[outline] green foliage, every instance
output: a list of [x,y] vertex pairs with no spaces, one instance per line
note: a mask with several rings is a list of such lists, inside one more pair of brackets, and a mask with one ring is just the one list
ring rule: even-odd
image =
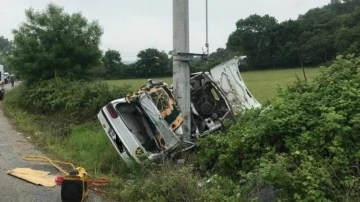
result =
[[172,66],[166,53],[165,52],[161,52],[156,49],[152,48],[151,48],[140,51],[137,56],[139,59],[137,60],[135,65],[136,67],[133,73],[134,74],[138,77],[143,77],[150,78],[156,76],[161,77],[168,76],[172,74]]
[[353,54],[360,55],[360,47],[359,43],[360,31],[360,3],[356,0],[348,0],[343,2],[335,1],[321,8],[310,9],[306,14],[302,15],[296,20],[290,20],[279,23],[272,17],[267,16],[252,15],[245,19],[240,19],[236,24],[236,30],[228,37],[227,48],[228,51],[234,51],[248,56],[250,69],[265,69],[283,67],[294,67],[300,65],[300,58],[304,64],[309,66],[327,63],[337,55],[342,54]]
[[124,75],[124,66],[122,62],[121,61],[121,56],[119,52],[115,50],[107,50],[105,53],[105,54],[102,59],[103,64],[105,69],[105,78],[122,78]]
[[12,47],[12,42],[2,36],[0,36],[0,54],[1,56],[5,56],[9,54],[10,54]]
[[64,121],[71,123],[72,122],[82,122],[94,119],[101,108],[111,101],[125,96],[128,92],[128,86],[120,87],[110,87],[106,84],[101,82],[95,82],[91,83],[84,81],[71,81],[66,79],[56,78],[55,79],[44,81],[28,87],[23,85],[19,86],[20,93],[17,94],[13,101],[19,107],[33,113],[51,116],[65,117]]
[[283,200],[291,201],[295,200],[306,201],[350,201],[359,200],[360,173],[359,156],[360,137],[358,136],[360,129],[360,105],[360,59],[350,56],[346,58],[340,57],[328,68],[321,68],[321,74],[312,81],[307,83],[299,80],[284,90],[279,90],[278,96],[272,100],[271,105],[265,111],[251,110],[239,115],[238,122],[225,133],[210,135],[200,141],[201,149],[198,156],[198,162],[202,169],[211,170],[221,175],[231,177],[238,180],[244,185],[248,186],[257,177],[266,185],[272,185]]
[[[200,57],[193,57],[189,64],[190,69],[191,73],[206,71],[208,71],[217,65],[223,62],[224,61],[231,59],[236,55],[235,53],[223,48],[219,48],[215,50],[217,51],[210,54],[209,53],[208,60],[202,60],[202,58]],[[244,70],[243,66],[242,65],[242,70]]]
[[193,174],[190,166],[177,166],[163,165],[162,168],[152,168],[152,171],[149,171],[147,176],[144,176],[140,179],[138,179],[131,183],[126,183],[116,199],[123,201],[160,201],[158,202],[167,201],[196,201],[200,202],[217,201],[242,201],[240,187],[229,181],[229,179],[217,176],[213,176],[210,180],[203,179]]
[[53,4],[49,4],[45,11],[36,11],[29,9],[25,11],[26,17],[26,21],[18,29],[13,31],[14,37],[14,48],[9,61],[13,68],[28,82],[33,83],[38,81],[51,79],[57,76],[74,80],[79,79],[87,79],[89,75],[89,70],[94,66],[98,64],[101,56],[101,52],[98,47],[100,43],[100,38],[103,32],[97,22],[90,22],[79,13],[69,14],[65,13],[63,9]]
[[2,102],[1,107],[4,112],[5,115],[11,118],[11,121],[16,124],[18,130],[22,131],[26,131],[27,133],[34,134],[38,132],[41,128],[38,123],[41,121],[38,116],[34,116],[30,113],[19,108],[21,100],[18,99],[21,98],[24,87],[23,85],[20,85],[15,88],[9,92],[8,91]]
[[47,146],[48,150],[52,151],[55,155],[64,160],[74,162],[79,166],[84,166],[92,175],[106,174],[113,173],[111,174],[120,175],[124,177],[129,173],[133,173],[129,169],[119,157],[108,138],[104,133],[103,129],[99,123],[88,123],[72,127],[69,135],[65,138],[48,138],[49,143]]
[[161,77],[161,78],[172,75],[172,59],[173,58],[169,59],[166,53],[162,51],[162,52],[154,48],[147,48],[149,49],[142,50],[137,54],[138,59],[135,63],[127,64],[123,64],[121,61],[121,56],[119,52],[115,50],[108,50],[102,58],[102,65],[96,67],[91,70],[95,78],[116,79],[142,78],[148,78]]
[[152,177],[146,177],[145,179],[136,181],[134,184],[128,185],[123,190],[120,195],[124,201],[157,201],[161,202],[170,201],[194,201],[195,197],[199,194],[199,190],[197,187],[197,178],[192,178],[195,176],[189,175],[190,170],[183,168],[179,170],[173,168],[168,170],[157,168],[162,170],[162,172],[156,172],[158,171],[151,172]]
[[215,175],[215,176],[210,177],[210,179],[205,182],[202,183],[203,186],[201,192],[202,190],[200,197],[199,197],[194,201],[201,201],[205,202],[212,201],[210,202],[225,201],[246,201],[247,197],[246,196],[242,191],[240,186],[233,182],[229,179],[228,178]]
[[191,61],[189,65],[191,73],[194,73],[199,72],[208,71],[212,68],[221,63],[220,60],[210,60],[206,61],[198,60],[194,60],[196,61]]
[[5,66],[5,68],[8,68],[6,58],[7,57],[10,55],[13,48],[13,43],[14,42],[10,41],[2,36],[0,36],[0,64]]
[[254,14],[249,16],[248,18],[239,20],[236,24],[236,31],[230,35],[229,39],[227,43],[229,50],[241,52],[249,57],[249,62],[251,66],[255,66],[259,68],[259,69],[270,66],[273,66],[274,60],[273,62],[274,48],[275,44],[273,43],[275,35],[273,31],[277,25],[276,19],[267,15],[262,17],[258,15]]

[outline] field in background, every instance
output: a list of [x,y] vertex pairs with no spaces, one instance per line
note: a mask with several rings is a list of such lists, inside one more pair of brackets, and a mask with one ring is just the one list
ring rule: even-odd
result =
[[[261,103],[263,103],[268,100],[272,98],[276,93],[277,87],[285,88],[289,84],[296,81],[296,75],[302,80],[304,80],[303,72],[301,68],[294,69],[270,70],[247,72],[241,73],[246,84],[250,91],[257,100]],[[305,72],[308,79],[309,80],[320,73],[319,68],[305,68]]]
[[[277,87],[285,87],[292,82],[296,80],[296,74],[300,79],[304,79],[302,69],[300,68],[296,68],[292,69],[270,70],[259,71],[243,72],[242,76],[246,84],[255,98],[261,103],[263,103],[272,97],[276,92]],[[131,85],[132,90],[136,90],[147,82],[146,78],[142,79],[116,80],[107,80],[106,82],[110,85],[114,85],[118,86],[125,85]],[[315,76],[319,74],[319,68],[306,68],[305,70],[307,78],[310,79]],[[173,82],[171,76],[166,78],[153,78],[153,80],[162,80],[170,84]]]

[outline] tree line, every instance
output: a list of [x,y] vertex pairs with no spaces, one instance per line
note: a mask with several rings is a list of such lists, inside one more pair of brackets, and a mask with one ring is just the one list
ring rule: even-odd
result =
[[263,69],[293,67],[300,66],[302,64],[308,66],[314,66],[331,61],[336,55],[343,54],[354,54],[359,55],[360,51],[360,0],[332,0],[329,4],[321,8],[310,9],[306,14],[299,16],[297,20],[289,20],[279,23],[275,18],[268,15],[262,16],[254,14],[245,19],[241,19],[236,22],[236,30],[229,36],[226,49],[230,52],[241,53],[248,56],[248,60],[249,66],[253,69]]
[[[18,73],[28,80],[44,80],[57,76],[75,79],[103,78],[109,79],[164,77],[172,75],[172,60],[171,53],[166,53],[155,48],[150,48],[139,51],[136,62],[129,64],[123,64],[120,51],[110,49],[104,52],[99,49],[100,40],[104,30],[96,21],[90,22],[79,13],[69,14],[55,4],[49,4],[44,11],[36,11],[32,9],[25,10],[26,20],[18,29],[13,30],[13,42],[0,35],[0,63],[4,64],[6,68]],[[255,14],[236,22],[236,30],[229,35],[225,48],[219,48],[210,54],[207,62],[195,57],[190,63],[191,72],[204,71],[235,56],[247,55],[247,69],[255,69],[288,68],[302,66],[315,66],[329,62],[338,54],[360,54],[360,0],[331,0],[328,5],[318,8],[311,9],[306,13],[295,20],[289,20],[279,23],[275,18],[268,15],[262,16]]]

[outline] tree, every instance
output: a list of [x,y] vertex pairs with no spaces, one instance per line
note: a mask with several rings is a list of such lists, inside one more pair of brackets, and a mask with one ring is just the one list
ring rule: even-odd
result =
[[6,38],[5,38],[2,36],[0,36],[0,64],[5,65],[3,66],[7,66],[6,59],[6,57],[10,55],[13,47],[13,43]]
[[121,75],[125,72],[122,72],[123,64],[121,61],[121,56],[119,52],[115,50],[107,50],[105,53],[105,54],[102,59],[103,64],[105,69],[106,75],[109,78],[123,78],[123,75]]
[[169,76],[169,73],[172,73],[172,70],[170,70],[170,65],[168,56],[165,52],[161,52],[154,48],[149,48],[139,52],[137,56],[139,58],[136,62],[136,69],[135,74],[140,77],[158,77]]
[[12,49],[12,42],[2,36],[0,36],[0,56],[9,55]]
[[220,61],[228,59],[228,58],[233,56],[230,52],[229,50],[222,48],[218,48],[217,47],[216,52],[211,52],[213,53],[209,54],[209,59],[211,60],[215,60]]
[[299,66],[298,51],[298,41],[300,36],[302,32],[300,28],[300,22],[292,20],[288,20],[281,23],[274,29],[272,34],[275,35],[274,40],[275,47],[274,48],[274,67],[292,67]]
[[69,14],[64,12],[63,8],[59,7],[54,4],[49,4],[45,10],[41,11],[35,11],[32,9],[25,10],[26,20],[18,29],[13,31],[14,37],[14,48],[12,57],[10,63],[27,82],[33,83],[39,80],[45,80],[53,78],[56,76],[61,77],[65,77],[73,80],[78,79],[89,79],[90,69],[99,63],[101,55],[101,51],[99,50],[100,38],[102,34],[102,30],[97,22],[90,22],[79,13]]
[[323,7],[315,8],[311,9],[303,15],[300,15],[297,20],[288,20],[278,24],[274,18],[267,15],[263,16],[256,15],[252,15],[245,19],[240,19],[236,24],[236,29],[228,38],[226,51],[231,51],[237,54],[243,54],[248,56],[249,66],[253,69],[264,69],[282,67],[293,67],[300,66],[299,57],[305,66],[314,65],[318,65],[333,60],[337,54],[351,54],[360,55],[360,0],[345,0],[341,1],[335,0]]
[[277,20],[273,17],[268,16],[270,15],[260,16],[255,14],[248,17],[248,18],[239,20],[236,24],[237,29],[229,37],[227,44],[227,48],[232,51],[238,52],[242,52],[248,57],[250,65],[254,68],[265,68],[274,66],[275,40],[275,35],[274,30],[278,25]]
[[300,38],[299,42],[300,42],[299,46],[301,54],[304,60],[305,65],[319,64],[324,62],[328,62],[328,59],[333,57],[335,52],[333,47],[333,43],[334,44],[332,35],[324,30],[316,30],[312,32],[308,31],[303,33]]
[[330,0],[330,3],[333,4],[340,4],[341,2],[341,0]]
[[342,18],[342,26],[336,31],[335,36],[335,41],[336,47],[339,53],[342,54],[350,54],[355,53],[356,55],[360,55],[360,45],[358,41],[360,40],[360,6],[358,6],[350,13],[346,15]]

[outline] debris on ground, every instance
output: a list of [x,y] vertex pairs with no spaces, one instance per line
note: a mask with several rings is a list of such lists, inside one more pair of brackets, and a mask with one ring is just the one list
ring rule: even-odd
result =
[[55,187],[56,185],[56,181],[55,183],[56,176],[52,175],[48,175],[51,173],[49,172],[39,170],[35,170],[30,168],[16,168],[12,170],[10,170],[6,173],[15,177],[19,178],[34,184],[36,185],[40,185],[46,187]]

